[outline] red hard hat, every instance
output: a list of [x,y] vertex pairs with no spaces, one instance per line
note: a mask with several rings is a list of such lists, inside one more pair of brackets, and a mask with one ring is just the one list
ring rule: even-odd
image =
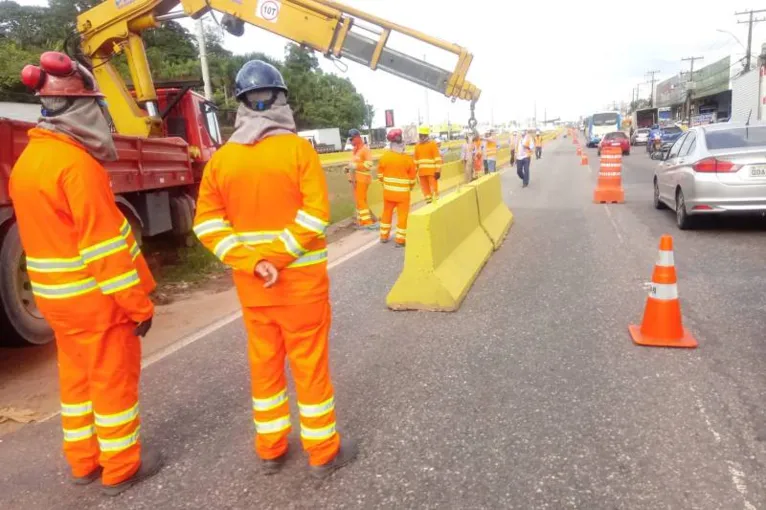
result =
[[28,65],[23,68],[21,75],[22,82],[31,89],[35,90],[37,96],[76,97],[105,97],[99,91],[93,75],[86,69],[78,64],[65,54],[60,52],[44,52],[40,58],[40,66]]
[[387,139],[389,142],[393,142],[400,141],[403,137],[403,132],[400,128],[395,128],[390,130],[387,134]]

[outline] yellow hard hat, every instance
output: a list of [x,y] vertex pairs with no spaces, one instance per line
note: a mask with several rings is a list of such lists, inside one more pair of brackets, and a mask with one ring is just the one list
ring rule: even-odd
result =
[[418,129],[418,134],[423,135],[430,135],[430,127],[426,125],[421,125]]

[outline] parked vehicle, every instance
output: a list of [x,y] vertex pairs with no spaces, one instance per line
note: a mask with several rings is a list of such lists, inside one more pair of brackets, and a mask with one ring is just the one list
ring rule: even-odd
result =
[[326,128],[300,131],[296,134],[310,141],[318,153],[324,153],[341,151],[343,149],[341,139],[339,128]]
[[648,142],[650,130],[649,128],[642,128],[635,130],[631,138],[630,142],[632,146],[641,145],[646,145]]
[[620,147],[623,155],[630,155],[630,149],[631,145],[628,137],[623,131],[614,131],[606,134],[599,144],[597,153],[600,157],[603,148],[608,147]]
[[766,122],[748,126],[742,123],[732,124],[717,124],[692,128],[675,141],[669,149],[652,155],[652,159],[661,160],[654,173],[654,206],[658,209],[669,207],[676,211],[676,222],[680,229],[692,228],[696,215],[715,214],[766,214]]

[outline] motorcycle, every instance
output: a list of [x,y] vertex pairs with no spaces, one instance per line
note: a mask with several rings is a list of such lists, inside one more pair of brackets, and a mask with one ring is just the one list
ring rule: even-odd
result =
[[650,156],[655,152],[661,152],[662,148],[662,141],[661,136],[657,135],[655,135],[649,144],[650,149],[649,147]]

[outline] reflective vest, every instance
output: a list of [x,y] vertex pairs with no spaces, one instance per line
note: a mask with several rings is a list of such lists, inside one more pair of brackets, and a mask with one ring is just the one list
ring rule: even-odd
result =
[[497,154],[497,142],[491,139],[486,141],[486,158],[489,160],[496,160]]
[[429,176],[441,171],[442,161],[442,157],[436,142],[432,140],[418,143],[415,147],[414,159],[418,172],[419,176]]
[[[325,231],[330,219],[327,185],[319,157],[310,142],[294,134],[284,134],[265,138],[250,146],[229,142],[216,152],[206,166],[200,186],[194,230],[201,242],[223,262],[233,268],[233,276],[242,306],[265,306],[310,303],[328,299],[327,250]],[[263,288],[263,281],[253,273],[256,265],[261,259],[272,263],[280,270],[278,282],[269,289]]]
[[[49,322],[69,324],[73,332],[109,327],[116,323],[144,321],[153,315],[153,305],[147,296],[156,286],[127,221],[116,205],[106,170],[75,140],[65,135],[42,129],[36,128],[29,131],[29,142],[14,166],[10,179],[10,192],[13,202],[20,236],[26,255],[26,267],[37,306]],[[124,313],[115,313],[115,302]]]
[[543,143],[542,137],[541,135],[537,135],[534,140],[535,140],[535,146],[541,148]]
[[394,151],[386,151],[380,159],[378,163],[378,177],[383,185],[383,194],[384,200],[398,202],[404,200],[409,201],[410,192],[416,181],[416,167],[412,156],[405,154],[401,154]]
[[354,170],[356,180],[363,182],[371,182],[371,171],[373,166],[372,153],[369,147],[365,143],[358,148],[354,148],[352,156],[352,166]]

